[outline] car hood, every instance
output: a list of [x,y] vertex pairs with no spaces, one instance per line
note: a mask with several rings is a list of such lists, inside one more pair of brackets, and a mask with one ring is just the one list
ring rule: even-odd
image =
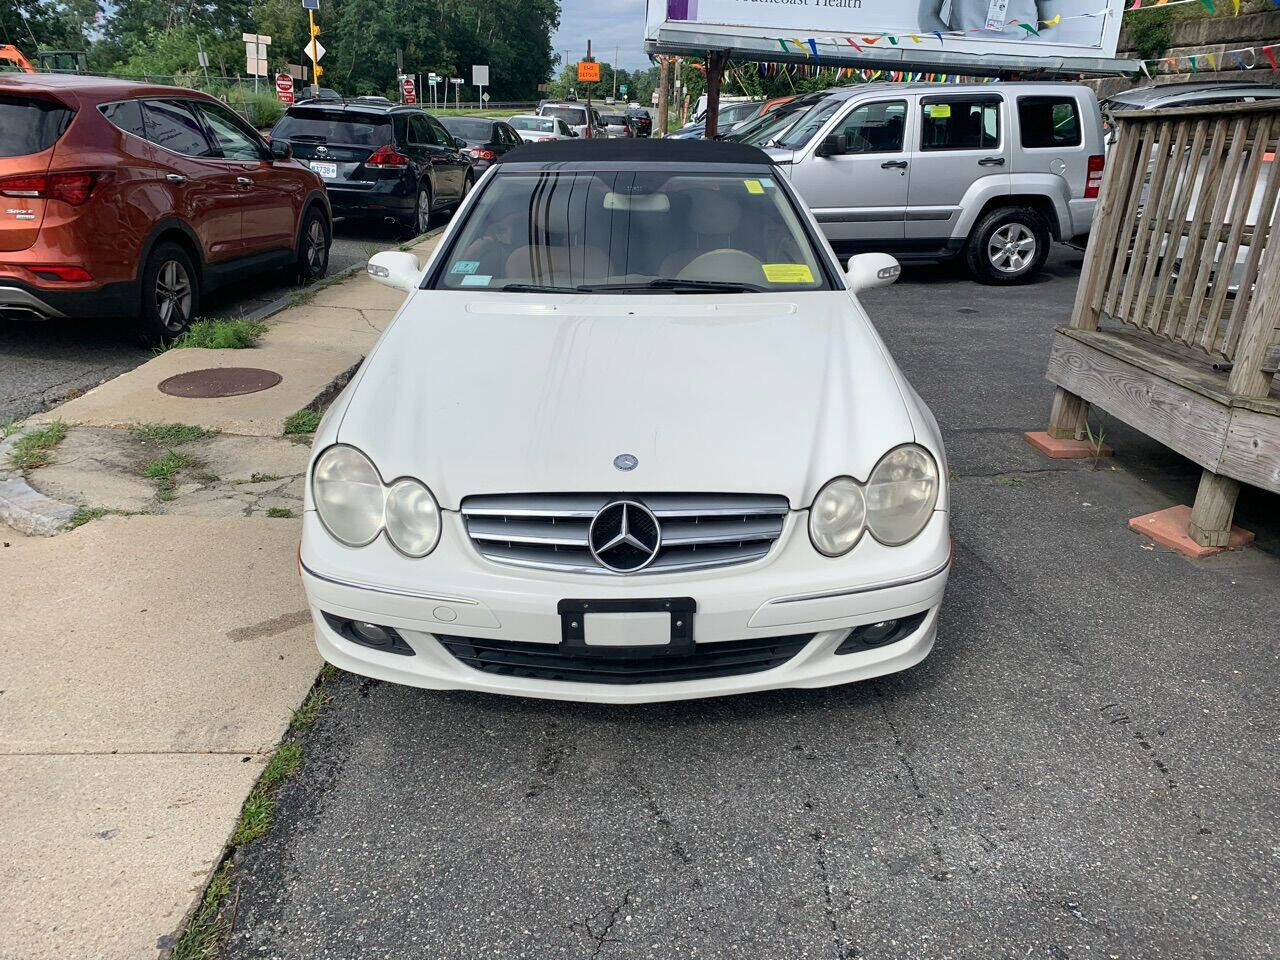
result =
[[[386,480],[413,475],[428,483],[445,509],[455,509],[468,494],[541,492],[704,492],[782,494],[797,508],[807,506],[823,483],[842,474],[864,479],[886,450],[914,439],[911,419],[886,352],[855,300],[844,291],[795,295],[540,296],[422,291],[414,293],[366,362],[347,402],[337,437],[369,454]],[[620,453],[638,457],[639,467],[624,473],[613,466]]]

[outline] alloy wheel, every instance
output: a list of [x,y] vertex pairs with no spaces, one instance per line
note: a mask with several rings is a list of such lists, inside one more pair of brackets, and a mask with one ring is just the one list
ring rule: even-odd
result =
[[1024,224],[1014,222],[1006,224],[993,232],[988,243],[988,257],[991,265],[1004,274],[1017,274],[1022,272],[1034,261],[1037,251],[1037,243],[1034,233]]
[[431,207],[431,200],[429,192],[425,188],[419,191],[418,200],[418,234],[426,233],[430,227]]
[[311,221],[307,229],[307,239],[306,256],[309,267],[312,273],[318,276],[323,271],[325,255],[325,233],[324,228],[320,220],[316,218]]
[[179,332],[185,328],[189,321],[193,300],[193,285],[187,270],[183,264],[175,260],[167,260],[160,266],[155,285],[155,301],[159,318],[165,329],[171,332]]

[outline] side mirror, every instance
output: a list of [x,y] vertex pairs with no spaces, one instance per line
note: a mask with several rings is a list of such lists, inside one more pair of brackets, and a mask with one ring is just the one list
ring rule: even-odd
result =
[[900,263],[892,256],[880,253],[870,253],[852,256],[848,261],[846,273],[850,290],[855,293],[882,286],[890,285],[896,281],[901,272]]
[[396,251],[382,251],[371,257],[367,265],[367,272],[372,278],[386,286],[408,292],[415,290],[420,283],[422,268],[418,258],[411,253]]
[[288,160],[292,158],[293,154],[291,144],[287,141],[273,139],[270,143],[270,151],[273,158],[279,160]]
[[462,149],[467,146],[467,142],[463,139],[459,137],[454,137],[453,140],[454,147],[458,149]]
[[848,144],[847,136],[843,134],[828,134],[821,142],[815,150],[815,157],[825,157],[844,154],[847,150]]

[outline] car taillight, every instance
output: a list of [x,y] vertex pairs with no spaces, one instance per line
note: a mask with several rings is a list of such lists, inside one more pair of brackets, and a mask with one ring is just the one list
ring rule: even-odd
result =
[[0,195],[11,197],[23,197],[58,200],[73,206],[80,206],[87,202],[101,185],[111,178],[111,173],[103,171],[84,171],[76,172],[11,176],[0,179]]
[[490,160],[496,159],[497,154],[493,151],[483,148],[468,148],[465,152],[475,159]]
[[92,282],[92,277],[83,267],[63,265],[30,265],[26,268],[43,280],[66,282]]
[[1105,155],[1097,155],[1089,157],[1088,163],[1086,185],[1084,197],[1088,199],[1096,199],[1099,195],[1102,182],[1105,164]]
[[366,167],[374,169],[392,169],[409,167],[410,162],[409,158],[401,154],[392,147],[388,145],[378,148],[365,162]]

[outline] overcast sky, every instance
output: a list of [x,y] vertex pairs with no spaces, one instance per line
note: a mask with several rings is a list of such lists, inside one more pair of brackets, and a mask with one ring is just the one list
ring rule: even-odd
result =
[[649,62],[643,48],[645,0],[561,0],[561,26],[553,38],[553,49],[567,62],[573,62],[585,55],[586,41],[592,39],[594,56],[599,60],[613,62],[615,46],[618,50],[618,67],[631,70],[649,67]]

